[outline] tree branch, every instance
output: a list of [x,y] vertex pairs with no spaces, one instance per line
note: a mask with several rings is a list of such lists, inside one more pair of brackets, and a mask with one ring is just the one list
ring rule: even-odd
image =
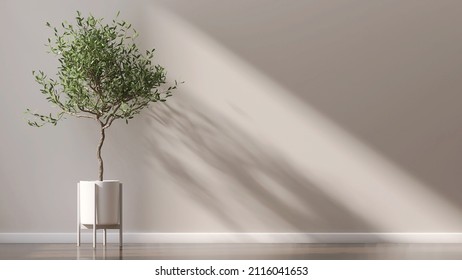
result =
[[112,123],[116,118],[114,115],[109,121],[109,122],[104,125],[103,129],[105,129],[109,128],[112,124]]
[[96,120],[97,119],[96,116],[91,116],[80,114],[73,113],[69,112],[65,112],[66,114],[79,118],[85,118],[92,119]]
[[115,116],[119,108],[121,107],[122,103],[121,101],[114,109],[112,113],[106,118],[104,123],[103,125],[105,129],[109,127],[111,125],[115,118]]
[[98,113],[93,112],[83,108],[82,106],[78,105],[76,106],[78,107],[80,111],[88,113],[93,115],[97,117],[98,115]]

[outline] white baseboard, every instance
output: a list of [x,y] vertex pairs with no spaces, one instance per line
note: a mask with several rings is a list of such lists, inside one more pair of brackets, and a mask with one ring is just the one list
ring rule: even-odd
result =
[[[462,243],[462,233],[137,233],[129,232],[123,234],[124,243]],[[0,233],[0,243],[72,243],[76,242],[76,233]],[[90,243],[93,235],[89,232],[84,232],[82,235],[82,243]],[[118,236],[116,232],[108,232],[108,242],[118,242]],[[101,230],[98,234],[98,242],[102,241]]]

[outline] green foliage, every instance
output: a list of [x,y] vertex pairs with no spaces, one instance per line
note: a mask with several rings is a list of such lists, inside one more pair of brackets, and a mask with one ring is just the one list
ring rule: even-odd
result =
[[135,29],[128,23],[116,17],[109,25],[105,23],[100,19],[93,16],[83,17],[81,13],[77,12],[76,21],[74,25],[64,22],[59,29],[47,23],[46,25],[53,30],[54,36],[48,39],[48,46],[52,54],[57,56],[59,63],[58,71],[55,79],[49,77],[42,71],[33,72],[36,81],[41,87],[41,92],[46,98],[58,111],[54,114],[42,115],[27,110],[35,119],[28,121],[29,125],[39,127],[47,123],[55,125],[66,116],[94,119],[100,123],[102,129],[107,129],[115,119],[122,119],[127,122],[140,112],[152,102],[165,102],[177,86],[177,82],[170,86],[166,86],[166,73],[164,68],[151,62],[154,56],[154,49],[141,53],[135,43],[135,39],[138,35]]

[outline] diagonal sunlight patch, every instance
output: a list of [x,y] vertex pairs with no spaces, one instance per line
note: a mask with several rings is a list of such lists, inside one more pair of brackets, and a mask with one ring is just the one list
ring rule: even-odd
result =
[[[192,99],[197,100],[216,111],[239,128],[259,141],[259,145],[284,156],[295,168],[337,203],[365,221],[378,231],[385,232],[431,232],[462,231],[462,221],[459,210],[441,197],[429,186],[414,178],[349,133],[297,98],[289,91],[257,70],[208,36],[180,18],[157,5],[152,5],[145,8],[145,24],[149,29],[142,33],[150,36],[147,45],[155,45],[159,50],[159,62],[169,70],[169,76],[186,80],[185,88]],[[292,195],[276,187],[271,187],[273,182],[264,174],[255,174],[269,190],[273,189],[287,204],[298,199]]]

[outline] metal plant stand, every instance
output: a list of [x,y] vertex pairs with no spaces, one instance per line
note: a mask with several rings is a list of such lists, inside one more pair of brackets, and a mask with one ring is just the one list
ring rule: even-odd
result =
[[107,229],[119,229],[119,246],[122,247],[123,245],[122,217],[122,183],[119,183],[119,224],[101,225],[97,224],[98,218],[98,189],[95,183],[94,188],[94,215],[93,224],[81,224],[80,209],[80,183],[77,184],[77,246],[80,246],[81,242],[81,229],[93,229],[93,248],[96,248],[96,244],[97,238],[96,232],[99,228],[103,230],[103,246],[106,246],[107,234]]

